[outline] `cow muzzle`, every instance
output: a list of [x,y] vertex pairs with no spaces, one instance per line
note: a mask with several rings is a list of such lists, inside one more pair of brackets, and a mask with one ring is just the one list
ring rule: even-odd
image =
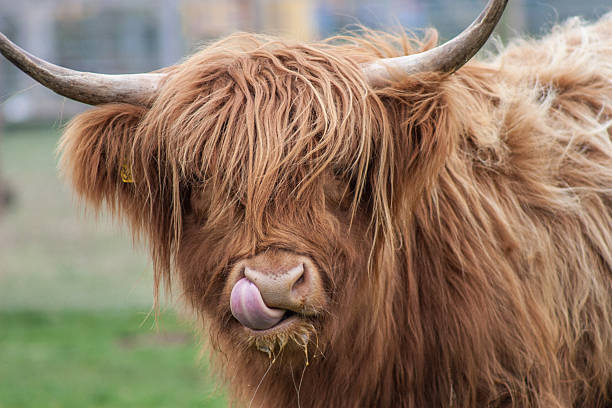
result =
[[233,283],[230,298],[230,306],[233,316],[244,326],[252,330],[267,330],[273,328],[292,316],[312,316],[324,307],[326,300],[320,273],[315,264],[307,257],[286,251],[275,250],[265,252],[240,262],[232,271],[229,281]]

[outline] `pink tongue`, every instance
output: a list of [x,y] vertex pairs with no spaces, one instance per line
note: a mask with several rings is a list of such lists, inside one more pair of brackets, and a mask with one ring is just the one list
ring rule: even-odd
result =
[[230,302],[230,306],[233,316],[241,323],[248,328],[256,330],[262,330],[270,328],[277,324],[285,314],[285,310],[271,308],[266,305],[263,300],[260,292],[256,285],[246,278],[241,278],[234,286],[231,293]]

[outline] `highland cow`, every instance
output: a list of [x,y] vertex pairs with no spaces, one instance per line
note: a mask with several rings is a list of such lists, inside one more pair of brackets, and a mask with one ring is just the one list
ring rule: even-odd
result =
[[458,37],[437,48],[435,31],[421,40],[369,31],[325,42],[306,44],[241,33],[206,47],[178,65],[154,73],[118,76],[74,72],[39,60],[2,38],[2,53],[42,83],[65,96],[99,106],[73,119],[61,140],[61,166],[77,193],[95,208],[106,207],[127,220],[135,235],[147,239],[158,286],[176,281],[202,324],[216,367],[238,405],[276,407],[611,407],[612,394],[612,14],[591,25],[572,19],[541,40],[516,40],[487,61],[466,63],[485,42],[502,13],[506,1],[492,0],[477,21]]

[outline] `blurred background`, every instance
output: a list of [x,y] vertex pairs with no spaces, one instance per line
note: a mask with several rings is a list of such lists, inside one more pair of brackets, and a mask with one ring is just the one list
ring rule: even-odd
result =
[[[97,219],[81,209],[57,173],[56,143],[65,124],[75,114],[88,108],[43,89],[0,57],[0,408],[35,407],[210,407],[226,405],[223,392],[207,374],[206,352],[200,359],[200,346],[180,308],[180,299],[166,298],[157,321],[152,310],[152,271],[143,248],[134,247],[127,231],[103,214]],[[206,43],[238,30],[261,32],[308,41],[328,37],[357,22],[378,29],[401,26],[411,30],[433,26],[439,29],[442,39],[449,39],[468,25],[482,9],[485,0],[149,0],[0,0],[0,30],[27,51],[57,64],[78,70],[111,73],[145,72],[173,64]],[[610,0],[512,0],[496,33],[504,42],[515,35],[543,35],[556,23],[576,14],[592,20],[611,10]]]

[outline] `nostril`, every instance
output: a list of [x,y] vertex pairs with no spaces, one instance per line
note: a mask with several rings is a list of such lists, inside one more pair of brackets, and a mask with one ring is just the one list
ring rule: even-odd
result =
[[295,274],[293,278],[293,283],[291,287],[292,292],[293,291],[297,291],[305,284],[306,278],[306,272],[303,264],[302,264],[296,268],[295,269]]

